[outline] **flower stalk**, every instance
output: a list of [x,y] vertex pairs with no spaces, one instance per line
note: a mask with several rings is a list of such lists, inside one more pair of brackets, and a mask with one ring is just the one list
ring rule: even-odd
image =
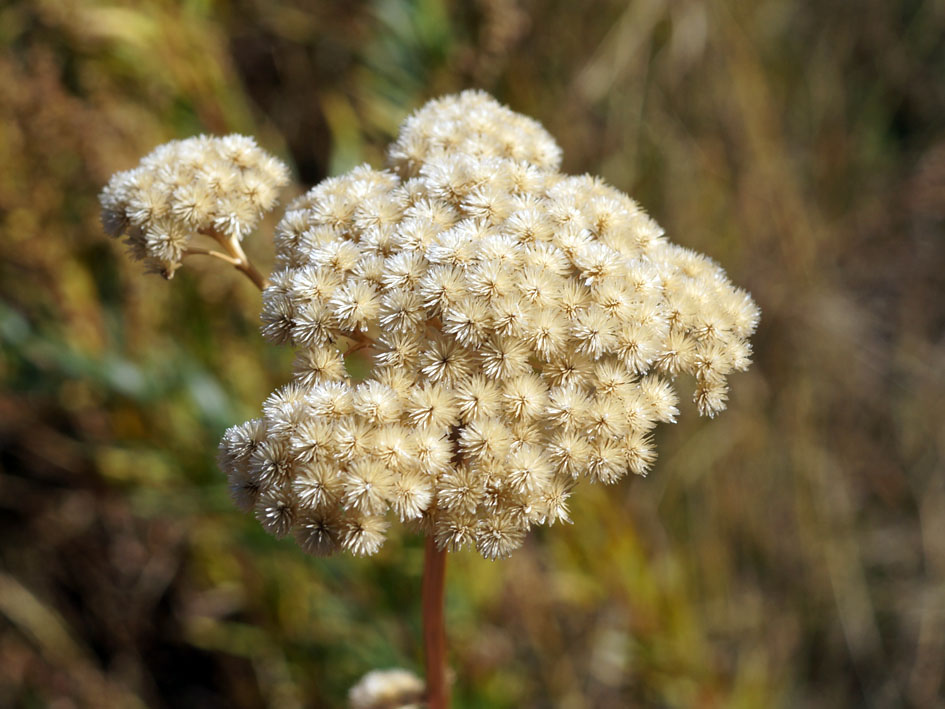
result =
[[262,291],[268,286],[268,281],[258,270],[246,255],[238,239],[232,236],[227,236],[214,229],[199,230],[203,234],[212,238],[219,243],[227,254],[223,254],[213,251],[206,251],[192,247],[189,251],[194,254],[201,253],[222,259],[233,266],[248,278]]
[[236,241],[222,236],[215,232],[202,232],[218,241],[228,253],[208,249],[200,247],[187,247],[182,254],[182,258],[193,256],[206,256],[220,260],[234,267],[242,273],[262,292],[268,285],[268,281],[258,270],[247,257],[240,244]]
[[449,690],[446,679],[446,640],[444,616],[444,595],[447,551],[438,549],[432,535],[426,535],[424,570],[422,586],[422,602],[427,698],[429,709],[446,709],[449,705]]

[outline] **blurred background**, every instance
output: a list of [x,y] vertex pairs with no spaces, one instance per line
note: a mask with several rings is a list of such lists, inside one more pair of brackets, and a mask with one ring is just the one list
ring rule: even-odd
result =
[[[538,531],[510,560],[492,564],[469,552],[450,557],[447,610],[456,707],[945,707],[945,4],[933,0],[703,1],[405,0],[317,3],[300,0],[5,0],[0,13],[0,707],[339,707],[361,674],[396,665],[422,672],[419,594],[423,543],[410,533],[395,534],[377,558],[307,559],[290,540],[276,541],[231,505],[214,457],[222,430],[253,415],[263,398],[287,377],[291,355],[263,343],[258,334],[259,293],[235,272],[194,261],[170,283],[142,273],[98,225],[97,193],[114,171],[128,168],[159,143],[204,132],[245,132],[292,165],[298,184],[282,200],[365,160],[379,166],[401,119],[431,96],[477,86],[544,124],[564,148],[566,172],[599,174],[643,204],[676,242],[711,255],[764,311],[751,370],[734,378],[730,409],[714,420],[700,419],[686,398],[679,424],[658,429],[660,459],[652,475],[607,488],[583,486],[573,498],[574,525]],[[272,244],[262,235],[247,246],[263,267],[272,262]]]

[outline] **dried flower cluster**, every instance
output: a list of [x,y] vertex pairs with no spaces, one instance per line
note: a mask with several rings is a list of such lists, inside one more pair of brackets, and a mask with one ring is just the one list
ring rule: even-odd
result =
[[[266,399],[261,417],[228,430],[221,445],[221,460],[238,504],[254,512],[268,531],[280,536],[292,532],[307,552],[372,554],[382,545],[391,512],[402,521],[417,520],[442,550],[472,545],[486,558],[504,557],[520,545],[530,526],[568,519],[566,502],[578,478],[613,484],[630,471],[643,475],[656,458],[650,431],[678,414],[672,381],[680,372],[695,375],[697,408],[710,416],[725,407],[728,373],[747,368],[758,310],[747,293],[734,287],[713,261],[666,241],[660,228],[630,198],[596,178],[559,174],[560,149],[541,125],[500,105],[483,92],[469,92],[430,102],[406,121],[389,152],[391,172],[362,167],[321,183],[291,205],[277,231],[277,268],[264,294],[263,333],[271,340],[299,348],[293,380]],[[346,374],[343,351],[354,348],[372,353],[373,370],[358,384]]]
[[278,189],[288,183],[289,173],[285,165],[259,148],[252,138],[234,134],[222,138],[203,136],[168,143],[159,147],[143,159],[138,167],[114,175],[101,193],[102,219],[105,230],[113,237],[125,236],[133,257],[146,263],[149,269],[170,278],[181,263],[193,235],[199,233],[221,241],[226,240],[236,243],[256,227],[261,217],[275,206]]

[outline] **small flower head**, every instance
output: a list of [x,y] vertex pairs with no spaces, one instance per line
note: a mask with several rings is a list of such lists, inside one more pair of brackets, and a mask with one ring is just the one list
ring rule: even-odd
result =
[[350,709],[390,709],[394,707],[412,707],[421,705],[425,689],[424,683],[415,675],[404,669],[390,669],[386,670],[373,670],[363,677],[350,689],[348,698]]
[[115,174],[100,194],[103,227],[113,237],[124,237],[134,258],[145,261],[149,269],[170,278],[179,266],[193,235],[214,233],[226,238],[239,240],[253,230],[262,216],[274,207],[279,189],[287,184],[289,176],[286,166],[259,148],[253,139],[238,134],[222,137],[202,136],[164,144],[145,157],[135,169]]

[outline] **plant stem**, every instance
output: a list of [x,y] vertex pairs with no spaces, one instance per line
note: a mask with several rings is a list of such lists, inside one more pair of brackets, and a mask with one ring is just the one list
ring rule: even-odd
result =
[[422,587],[423,628],[425,655],[427,698],[429,709],[447,709],[449,705],[449,693],[446,678],[446,642],[444,616],[444,594],[447,550],[438,550],[432,534],[428,534],[426,538],[424,568]]
[[203,229],[198,232],[212,238],[222,246],[226,254],[197,247],[191,247],[185,252],[185,256],[190,255],[205,255],[220,259],[232,265],[250,279],[260,290],[264,290],[268,285],[268,281],[255,267],[245,254],[238,239],[234,237],[227,237],[213,229]]
[[199,247],[189,247],[183,251],[183,257],[194,256],[207,256],[221,260],[235,267],[239,265],[237,260],[227,254]]
[[248,258],[242,248],[238,240],[232,238],[227,241],[229,246],[228,250],[238,261],[236,268],[244,273],[260,290],[264,290],[268,285],[267,279],[259,272]]

